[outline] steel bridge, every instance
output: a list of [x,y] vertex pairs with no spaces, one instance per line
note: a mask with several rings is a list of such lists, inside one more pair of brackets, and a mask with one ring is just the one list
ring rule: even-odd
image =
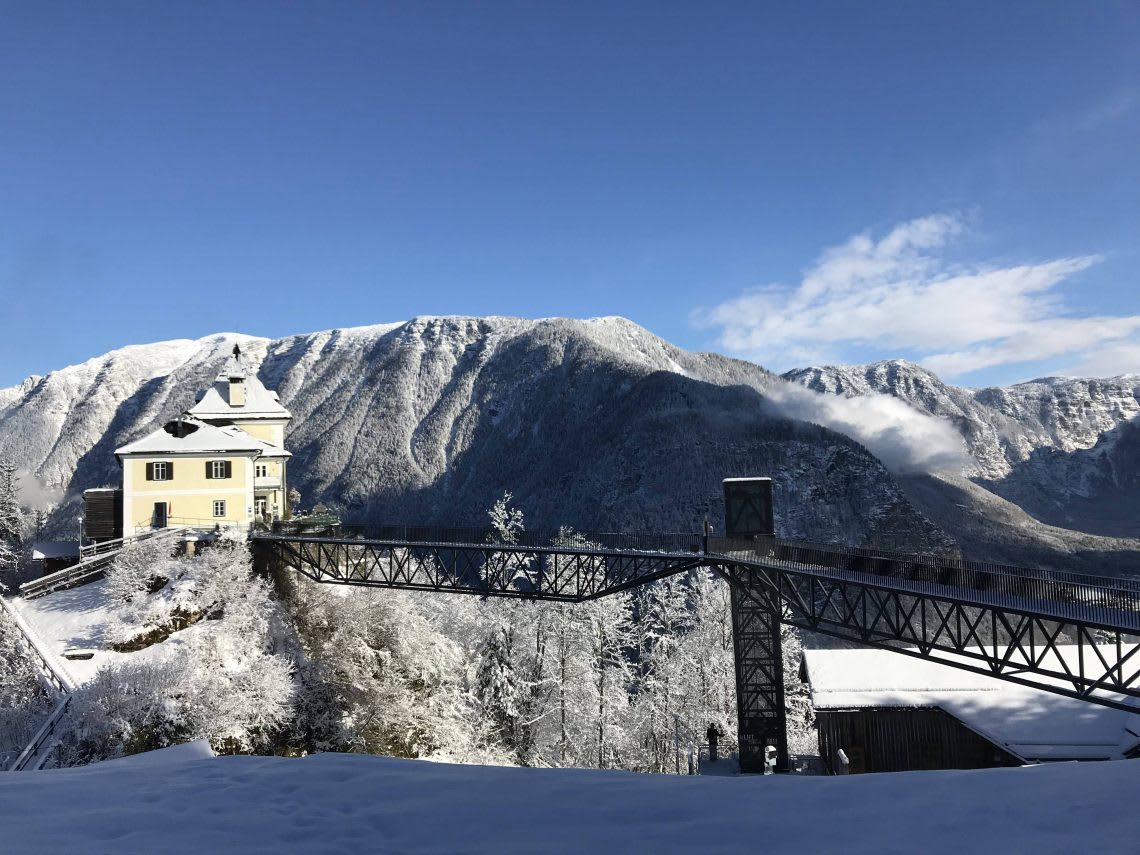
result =
[[776,749],[776,771],[788,769],[781,623],[1112,707],[1135,711],[1140,702],[1140,580],[1032,570],[926,555],[913,555],[797,542],[774,537],[770,479],[725,480],[726,535],[643,535],[522,532],[508,542],[492,530],[342,525],[326,532],[255,534],[254,549],[259,569],[290,568],[322,583],[577,602],[614,594],[664,577],[704,567],[715,570],[730,582],[734,638],[741,771],[763,771],[768,747]]

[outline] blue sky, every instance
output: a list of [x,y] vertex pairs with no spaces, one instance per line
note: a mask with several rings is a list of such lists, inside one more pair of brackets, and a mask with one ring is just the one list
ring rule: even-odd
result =
[[1134,3],[400,3],[38,3],[3,3],[0,49],[0,386],[128,344],[232,330],[270,336],[405,319],[418,314],[623,315],[686,348],[721,350],[781,370],[809,362],[913,357],[966,386],[1000,383],[1056,372],[1104,374],[1140,370],[1140,8]]

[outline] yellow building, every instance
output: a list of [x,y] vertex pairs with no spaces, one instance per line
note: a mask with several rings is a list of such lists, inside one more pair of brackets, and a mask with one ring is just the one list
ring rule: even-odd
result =
[[123,469],[122,496],[122,531],[126,537],[155,527],[184,526],[200,529],[228,528],[246,530],[256,522],[270,523],[284,515],[287,498],[287,462],[291,455],[284,449],[284,434],[292,416],[280,403],[276,393],[266,389],[249,368],[236,344],[232,355],[214,383],[182,417],[115,451]]

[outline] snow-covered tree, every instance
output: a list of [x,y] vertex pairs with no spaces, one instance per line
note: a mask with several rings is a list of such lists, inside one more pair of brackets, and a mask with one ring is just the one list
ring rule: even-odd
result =
[[638,598],[637,643],[638,659],[635,691],[636,721],[634,725],[642,755],[640,766],[650,771],[663,772],[675,769],[682,750],[680,743],[682,700],[687,680],[693,669],[681,642],[693,623],[688,590],[684,577],[672,576],[642,587]]
[[94,678],[74,693],[69,712],[72,730],[64,748],[65,765],[77,765],[162,748],[204,735],[190,719],[180,701],[191,676],[183,660],[168,661],[129,661],[101,669]]
[[730,589],[728,582],[703,568],[691,575],[690,584],[693,621],[692,626],[681,642],[684,661],[690,665],[684,677],[682,696],[682,737],[687,744],[697,745],[703,742],[709,724],[715,725],[724,736],[723,746],[729,751],[736,746],[736,727],[735,667]]
[[781,643],[783,659],[787,737],[789,752],[799,754],[815,754],[819,751],[814,710],[807,685],[801,679],[800,672],[803,656],[803,645],[797,629],[781,623]]
[[76,694],[75,707],[79,724],[72,754],[80,761],[144,750],[192,738],[208,738],[217,750],[230,753],[272,750],[281,739],[281,731],[292,717],[296,690],[287,640],[291,635],[265,581],[253,575],[249,550],[243,542],[222,539],[194,559],[176,560],[169,557],[169,541],[143,541],[119,557],[111,571],[110,586],[121,606],[109,632],[120,641],[119,650],[131,651],[158,644],[178,633],[180,656],[130,662],[103,671]]
[[156,591],[169,581],[169,567],[173,551],[173,543],[162,536],[127,544],[116,555],[106,573],[108,591],[115,602],[136,603],[147,594]]
[[0,570],[11,569],[18,563],[24,527],[24,520],[19,501],[17,468],[9,461],[0,458]]
[[51,701],[37,678],[37,671],[32,659],[21,640],[18,630],[6,610],[0,609],[0,766],[16,755],[31,738],[50,708]]
[[[326,687],[324,695],[311,686],[297,698],[297,713],[316,723],[329,735],[332,712],[329,705],[335,703],[344,743],[360,751],[410,757],[438,756],[456,760],[483,759],[473,701],[466,688],[466,658],[459,646],[449,640],[421,614],[416,594],[375,590],[347,590],[300,579],[291,584],[289,611],[305,649],[300,676]],[[427,600],[444,606],[448,599],[428,596]]]
[[628,759],[633,753],[630,746],[631,724],[630,692],[633,682],[633,664],[629,658],[635,639],[631,619],[631,601],[629,595],[619,594],[577,605],[583,624],[582,631],[587,646],[588,668],[580,693],[583,728],[583,765],[595,765],[599,768],[628,768]]
[[488,512],[497,542],[505,544],[514,544],[518,542],[518,535],[525,530],[523,511],[510,505],[513,495],[509,492],[504,492],[503,496],[497,500]]
[[517,753],[520,747],[523,698],[525,691],[523,677],[516,671],[515,652],[515,628],[509,621],[493,625],[488,635],[478,662],[474,692],[479,712],[489,724],[491,734],[508,752]]

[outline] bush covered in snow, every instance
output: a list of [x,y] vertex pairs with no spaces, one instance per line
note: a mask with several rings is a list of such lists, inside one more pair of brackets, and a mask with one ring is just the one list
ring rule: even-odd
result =
[[[208,738],[217,750],[230,753],[274,750],[280,730],[291,720],[295,690],[291,650],[296,646],[265,581],[253,575],[249,551],[243,543],[223,540],[194,559],[171,559],[164,548],[137,549],[117,563],[111,589],[119,599],[130,592],[109,632],[120,650],[148,651],[141,660],[106,668],[77,692],[71,708],[75,731],[71,753],[77,763],[157,748],[194,738]],[[160,588],[150,582],[157,577],[167,580]]]

